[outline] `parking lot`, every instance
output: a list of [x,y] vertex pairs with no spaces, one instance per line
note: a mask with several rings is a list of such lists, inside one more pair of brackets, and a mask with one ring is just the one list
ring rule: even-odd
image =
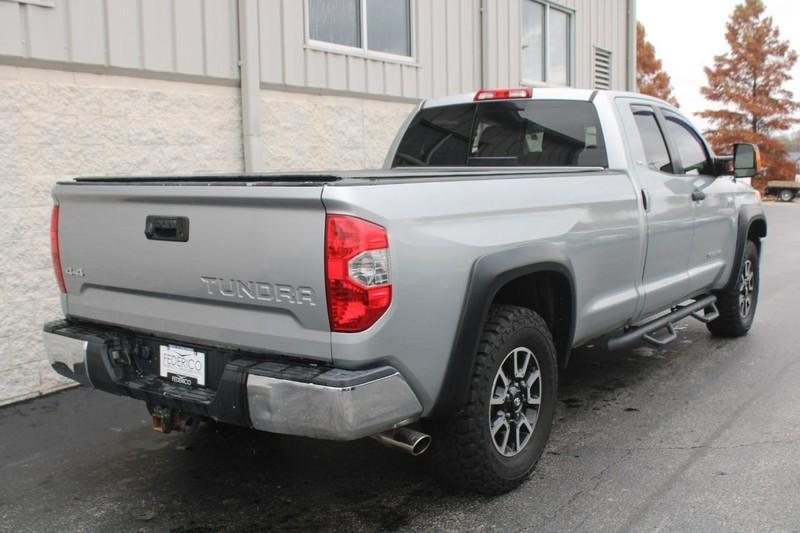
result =
[[562,375],[556,426],[544,455],[530,481],[506,496],[491,498],[448,492],[431,477],[426,461],[398,454],[368,439],[353,443],[323,442],[207,426],[190,436],[152,432],[144,404],[84,389],[75,389],[0,409],[0,531],[250,531],[270,529],[366,531],[375,529],[527,531],[604,530],[790,530],[800,525],[800,357],[800,301],[800,203],[766,206],[770,227],[762,269],[762,286],[756,322],[749,336],[736,340],[714,339],[695,321],[681,322],[678,341],[661,350],[645,346],[610,354],[590,346],[577,352],[568,371]]

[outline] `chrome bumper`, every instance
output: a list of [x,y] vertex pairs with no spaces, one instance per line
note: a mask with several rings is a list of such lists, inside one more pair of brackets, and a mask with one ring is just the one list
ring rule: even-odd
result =
[[114,394],[129,395],[155,405],[166,404],[178,409],[192,411],[213,418],[270,432],[336,440],[352,440],[395,428],[418,418],[422,411],[422,406],[406,381],[396,369],[388,366],[359,370],[328,368],[299,363],[266,362],[237,356],[227,363],[217,389],[189,389],[166,383],[157,376],[143,376],[132,367],[125,369],[111,363],[106,344],[111,335],[101,328],[92,330],[72,327],[64,321],[46,324],[43,339],[50,363],[56,372],[76,381]]
[[44,347],[51,365],[56,372],[83,385],[90,385],[87,369],[86,358],[88,342],[84,339],[74,338],[60,334],[44,331],[43,336]]
[[335,440],[351,440],[372,435],[398,426],[419,416],[422,411],[422,406],[408,384],[398,371],[389,366],[365,370],[354,370],[330,369],[309,380],[298,381],[286,379],[281,374],[281,368],[265,368],[264,364],[250,370],[247,379],[247,396],[251,423],[257,429],[272,432]]

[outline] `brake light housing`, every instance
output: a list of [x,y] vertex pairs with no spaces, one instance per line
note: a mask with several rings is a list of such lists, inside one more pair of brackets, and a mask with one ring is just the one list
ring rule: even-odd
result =
[[52,262],[55,276],[61,293],[67,294],[60,257],[59,232],[59,221],[60,209],[58,205],[54,205],[51,216],[50,237]]
[[325,251],[326,292],[330,326],[333,332],[359,332],[368,329],[384,314],[391,304],[392,292],[387,231],[383,227],[359,218],[346,215],[326,215]]
[[487,89],[480,90],[475,94],[474,101],[500,100],[507,99],[515,99],[532,98],[532,91],[530,87],[521,87],[519,88]]

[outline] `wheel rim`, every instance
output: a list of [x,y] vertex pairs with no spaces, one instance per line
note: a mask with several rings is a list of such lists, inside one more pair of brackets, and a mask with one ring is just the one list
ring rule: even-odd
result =
[[792,193],[788,191],[782,191],[780,194],[781,200],[789,202],[792,198]]
[[515,456],[523,450],[533,434],[538,418],[542,396],[542,380],[538,361],[532,351],[524,347],[517,347],[510,351],[501,363],[493,382],[490,394],[489,419],[489,427],[491,439],[496,450],[505,457]]
[[746,259],[743,266],[742,272],[740,277],[739,296],[738,300],[740,316],[743,318],[747,318],[751,312],[755,290],[755,274],[752,260]]

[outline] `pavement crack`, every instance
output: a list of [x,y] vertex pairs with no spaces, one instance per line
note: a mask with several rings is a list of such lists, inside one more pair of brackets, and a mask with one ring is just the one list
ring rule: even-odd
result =
[[[545,514],[544,518],[549,523],[557,518],[561,511],[569,507],[583,495],[595,491],[603,481],[603,478],[608,471],[631,458],[634,449],[625,449],[625,453],[615,460],[609,463],[598,472],[589,478],[584,486],[569,496],[565,502],[559,506],[551,513]],[[582,521],[581,524],[590,516],[587,514]],[[592,486],[587,486],[590,482]]]
[[788,439],[770,439],[744,443],[728,445],[698,445],[676,446],[656,446],[636,448],[632,449],[638,451],[667,450],[696,450],[700,449],[709,450],[725,450],[736,449],[774,444],[791,444],[800,443],[800,437],[795,437]]

